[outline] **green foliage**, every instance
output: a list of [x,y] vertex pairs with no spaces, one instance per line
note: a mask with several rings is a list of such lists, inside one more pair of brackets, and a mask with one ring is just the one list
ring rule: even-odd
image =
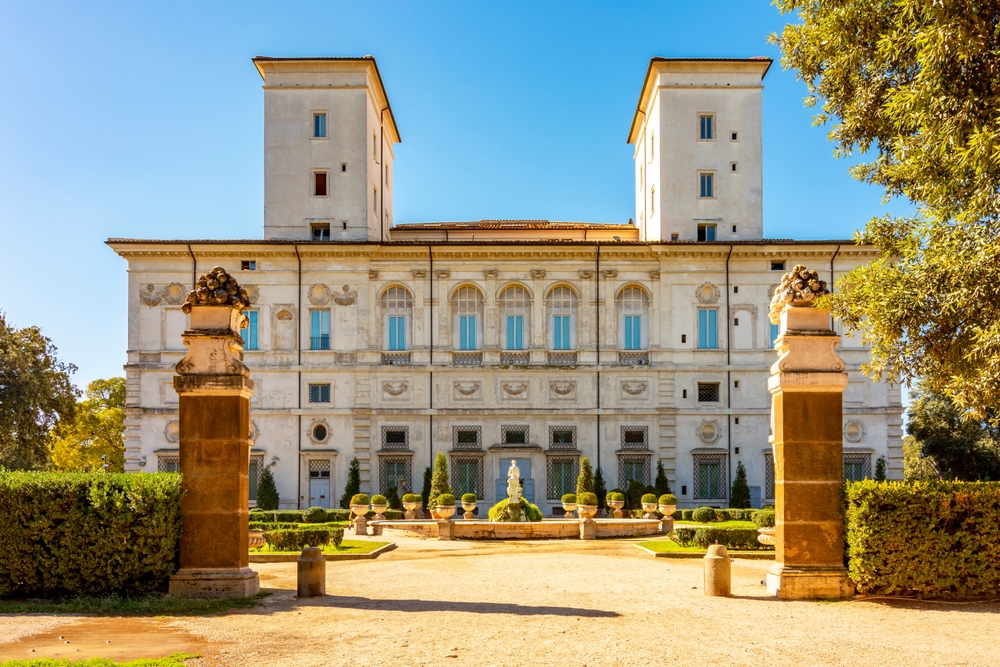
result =
[[[15,660],[2,663],[7,667],[184,667],[187,660],[200,657],[201,655],[181,653],[175,653],[168,657],[152,659],[138,659],[133,661],[119,662],[106,658],[93,658],[73,661],[66,659],[45,658],[26,660]],[[198,603],[204,605],[204,600]]]
[[[0,614],[28,614],[32,613],[55,614],[90,614],[108,617],[137,616],[187,616],[211,614],[256,606],[264,598],[270,595],[270,591],[263,591],[250,598],[234,598],[210,600],[182,598],[162,593],[154,593],[122,596],[114,595],[92,596],[81,596],[53,599],[34,599],[0,600]],[[74,662],[74,667],[88,664],[85,662]],[[4,667],[17,663],[3,662]]]
[[595,493],[587,492],[583,492],[577,496],[577,501],[580,505],[589,506],[593,506],[597,505],[598,499]]
[[605,481],[601,467],[598,467],[594,479],[594,492],[598,499],[598,505],[599,509],[605,508],[605,499],[607,492]]
[[696,529],[684,527],[677,527],[668,537],[682,546],[694,546],[694,540]]
[[909,481],[922,481],[938,479],[938,475],[931,458],[925,458],[922,454],[920,445],[912,435],[908,435],[903,438],[903,460],[904,480]]
[[716,519],[719,520],[744,521],[752,521],[753,517],[757,510],[750,508],[728,508],[724,509],[716,509]]
[[401,500],[398,495],[397,487],[393,486],[388,488],[386,494],[386,498],[388,505],[391,509],[401,510],[402,508]]
[[[398,520],[403,518],[403,512],[398,510],[393,510],[387,509],[383,514],[386,520]],[[374,510],[369,510],[366,514],[366,519],[370,520],[374,518],[375,514]]]
[[466,493],[462,495],[461,500],[464,503],[476,503],[478,499],[475,493]]
[[943,395],[926,391],[921,384],[911,395],[911,403],[908,412],[907,433],[913,437],[921,456],[930,461],[930,470],[935,470],[943,478],[971,481],[984,480],[1000,480],[1000,431],[987,420],[979,420],[966,416],[952,400]]
[[751,521],[760,528],[767,527],[775,527],[775,511],[772,509],[762,509],[753,513]]
[[628,488],[625,494],[627,502],[626,508],[632,510],[641,508],[641,499],[643,495],[652,494],[655,496],[653,488],[635,480],[629,480]]
[[347,479],[345,486],[345,491],[340,501],[340,505],[342,509],[349,509],[351,504],[351,499],[356,495],[360,493],[360,464],[356,457],[350,461]]
[[450,493],[443,493],[438,495],[436,499],[436,506],[445,506],[447,507],[455,505],[455,496]]
[[57,470],[88,472],[123,472],[124,460],[124,414],[126,383],[124,378],[117,377],[106,380],[99,379],[87,384],[86,399],[77,403],[73,415],[59,420],[49,435],[52,462]]
[[996,25],[999,8],[996,1],[926,0],[776,0],[780,12],[795,14],[800,23],[787,25],[780,37],[771,35],[783,52],[782,65],[797,69],[797,75],[808,87],[807,105],[823,104],[816,124],[833,121],[829,136],[839,157],[862,156],[867,161],[850,168],[855,179],[883,187],[887,198],[901,195],[917,205],[917,214],[908,218],[874,218],[857,240],[877,246],[880,257],[847,273],[827,301],[848,331],[861,334],[862,342],[872,346],[870,361],[862,367],[871,375],[911,381],[918,378],[927,389],[950,396],[961,412],[985,420],[1000,400],[1000,300],[993,296],[1000,274],[1000,211],[996,193],[1000,190],[1000,164],[996,152],[1000,139],[1000,52],[997,48]]
[[104,595],[117,592],[138,593],[165,590],[170,575],[176,570],[181,526],[180,501],[181,497],[180,474],[39,473],[0,471],[0,505],[4,512],[4,521],[0,525],[0,597],[53,597],[69,595]]
[[731,488],[730,506],[734,508],[750,508],[751,504],[750,491],[747,478],[746,470],[742,461],[738,461],[737,467],[734,481]]
[[657,503],[657,496],[652,493],[648,493],[643,495],[640,499],[640,503]]
[[657,496],[671,493],[669,482],[666,475],[662,460],[657,460],[657,470],[654,482],[654,491]]
[[304,522],[313,524],[325,522],[327,513],[324,508],[317,506],[313,506],[306,510],[303,516]]
[[[508,506],[508,499],[503,499],[488,510],[487,515],[489,521],[494,521],[501,522],[510,520]],[[522,498],[522,507],[527,520],[533,522],[542,521],[543,517],[542,511],[535,505]]]
[[432,471],[430,467],[426,467],[424,473],[421,497],[422,495],[422,507],[429,508],[429,500],[432,484]]
[[424,500],[420,494],[408,493],[403,495],[402,502],[421,502]]
[[350,501],[350,505],[352,506],[362,505],[366,506],[370,504],[370,499],[368,495],[361,493],[357,493],[352,496]]
[[671,506],[676,506],[678,500],[676,496],[669,493],[661,495],[658,499],[658,504],[662,505]]
[[[436,508],[438,497],[443,494],[453,495],[449,482],[447,457],[443,452],[439,452],[435,457],[434,462],[434,466],[427,508],[432,510]],[[454,498],[451,504],[454,505]]]
[[593,493],[595,490],[595,485],[591,463],[587,456],[580,456],[580,470],[577,481],[576,490],[576,495],[578,496],[583,493],[588,492]]
[[270,466],[264,466],[258,486],[257,501],[257,508],[264,510],[278,510],[280,503],[280,497],[277,490],[273,474]]
[[561,502],[564,504],[573,504],[577,503],[577,496],[572,493],[566,493],[561,498]]
[[705,528],[696,528],[692,543],[698,546],[706,548],[713,544],[720,544],[725,546],[729,549],[742,550],[774,550],[773,546],[762,545],[757,539],[758,533],[756,529],[748,528],[728,528],[709,527]]
[[[275,523],[302,523],[306,522],[305,514],[308,510],[261,510],[259,507],[249,511],[249,518],[251,522]],[[325,516],[320,522],[348,521],[351,515],[350,510],[336,509],[324,510]],[[309,508],[314,511],[316,508]]]
[[692,520],[701,523],[707,523],[716,521],[717,517],[716,509],[709,507],[699,507],[692,512]]
[[623,492],[619,490],[615,489],[607,493],[606,497],[607,501],[625,501],[625,496]]
[[272,550],[281,551],[291,551],[300,550],[308,546],[321,547],[333,542],[335,546],[339,546],[343,539],[344,531],[343,527],[326,528],[311,527],[268,531],[264,532],[264,540]]
[[683,509],[681,511],[682,515],[681,520],[689,521],[693,521],[693,509]]
[[877,481],[886,481],[886,471],[887,463],[885,457],[879,457],[876,461],[876,466],[874,478]]
[[0,310],[0,468],[15,469],[41,469],[48,464],[50,455],[48,435],[53,426],[60,421],[71,423],[76,410],[76,401],[79,393],[69,378],[76,370],[76,366],[59,361],[56,356],[57,349],[38,327],[15,328],[7,322],[5,314]]
[[377,505],[388,505],[388,502],[386,496],[379,494],[377,494],[372,496],[370,500],[370,504],[374,506]]
[[1000,558],[1000,482],[878,482],[866,480],[846,485],[846,509],[845,522],[850,574],[860,593],[868,595],[909,595],[950,598],[995,597],[1000,589],[1000,568],[995,567]]

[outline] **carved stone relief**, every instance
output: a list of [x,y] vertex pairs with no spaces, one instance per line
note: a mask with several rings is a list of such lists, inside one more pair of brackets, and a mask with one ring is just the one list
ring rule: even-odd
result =
[[720,429],[716,420],[704,420],[697,426],[697,434],[700,440],[707,444],[714,444],[721,438],[722,434]]
[[853,443],[859,443],[864,437],[866,432],[863,424],[858,421],[849,421],[844,428],[844,436],[847,441]]
[[577,392],[577,383],[573,380],[549,380],[549,396],[550,400],[575,400]]
[[296,308],[293,304],[274,304],[272,308],[272,350],[287,351],[294,349],[296,332],[295,330]]
[[394,379],[384,379],[380,381],[381,392],[383,401],[406,401],[410,400],[411,396],[410,388],[411,382],[405,379],[396,378]]
[[530,394],[530,385],[529,381],[511,380],[500,381],[500,391],[498,392],[500,400],[505,401],[528,401]]
[[619,395],[620,399],[626,401],[633,400],[648,400],[650,396],[648,381],[644,380],[627,379],[619,380],[619,386],[620,390]]
[[544,269],[532,269],[530,272],[533,279],[542,279],[546,277],[547,271]]
[[453,382],[453,400],[458,401],[480,401],[482,398],[482,383],[479,381],[459,381],[457,380]]
[[248,299],[251,304],[256,304],[259,298],[260,290],[258,286],[250,284],[242,285],[246,291]]
[[709,282],[706,282],[696,289],[695,296],[700,303],[707,304],[714,304],[720,299],[720,290],[716,286]]
[[319,306],[326,305],[330,299],[330,294],[325,284],[314,284],[309,289],[307,293],[307,297],[312,304]]
[[185,287],[179,283],[175,282],[166,285],[159,286],[152,284],[148,284],[141,288],[139,294],[139,298],[140,302],[147,306],[153,307],[165,303],[175,305],[184,302],[186,293]]
[[348,306],[356,303],[358,294],[356,290],[351,290],[349,285],[343,285],[341,291],[337,292],[332,292],[332,299],[337,305],[344,306]]

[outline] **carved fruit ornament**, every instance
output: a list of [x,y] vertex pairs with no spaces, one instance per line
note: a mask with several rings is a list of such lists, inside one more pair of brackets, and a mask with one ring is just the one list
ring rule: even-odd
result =
[[791,271],[784,274],[780,284],[776,287],[770,305],[769,317],[772,323],[779,324],[781,312],[788,306],[793,307],[805,307],[812,306],[815,299],[830,293],[826,282],[819,279],[818,273],[814,270],[808,270],[804,265],[796,265]]
[[240,287],[237,281],[221,267],[216,266],[208,273],[200,278],[195,289],[187,293],[187,301],[182,308],[183,312],[190,313],[192,306],[227,306],[241,310],[250,307],[250,300],[246,289]]

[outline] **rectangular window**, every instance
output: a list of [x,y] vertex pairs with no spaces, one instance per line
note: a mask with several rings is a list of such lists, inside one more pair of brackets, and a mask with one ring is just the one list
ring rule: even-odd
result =
[[557,315],[553,317],[553,348],[556,350],[570,350],[570,315]]
[[242,311],[247,318],[247,327],[241,330],[241,334],[244,340],[244,345],[246,350],[258,350],[258,311]]
[[575,493],[577,477],[579,470],[579,465],[575,459],[557,459],[551,461],[551,478],[549,499],[559,499],[564,495],[568,493]]
[[459,316],[459,323],[460,329],[459,336],[459,346],[460,350],[476,350],[476,315],[469,316]]
[[404,457],[394,456],[392,457],[380,457],[381,476],[380,483],[380,490],[383,494],[393,487],[397,488],[397,495],[402,495],[400,487],[410,488],[410,464],[409,457]]
[[722,463],[720,459],[706,457],[695,461],[695,499],[720,499],[725,497],[722,482],[723,476]]
[[244,271],[256,271],[256,261],[246,260],[241,260],[241,269]]
[[248,499],[252,501],[256,501],[260,480],[264,466],[264,457],[261,455],[251,455],[249,461],[248,488]]
[[699,224],[697,228],[697,240],[700,242],[716,241],[716,236],[717,226],[714,224]]
[[625,331],[625,350],[637,350],[641,349],[641,315],[630,315],[624,317]]
[[731,141],[738,141],[738,133],[736,132],[731,132]]
[[325,113],[313,113],[313,138],[326,138],[327,134],[326,127],[326,123],[327,117]]
[[700,198],[714,198],[714,173],[699,173],[699,182],[700,186],[699,193]]
[[775,497],[775,474],[773,453],[765,453],[765,475],[764,498],[772,501]]
[[455,427],[453,431],[453,448],[458,449],[481,449],[481,427]]
[[179,472],[179,455],[162,455],[157,457],[157,472]]
[[731,162],[731,172],[736,173],[738,170],[737,166],[737,162]]
[[626,460],[621,462],[622,468],[622,475],[627,485],[629,481],[633,480],[642,483],[645,477],[645,462],[636,460]]
[[524,349],[523,344],[523,316],[519,315],[509,315],[507,318],[507,350],[520,350]]
[[550,428],[550,447],[561,449],[575,449],[575,427],[563,427],[559,428]]
[[322,384],[308,384],[309,394],[309,403],[330,403],[330,384],[326,383]]
[[718,345],[717,334],[717,310],[713,309],[699,309],[698,312],[698,349],[717,349]]
[[719,402],[720,398],[720,388],[719,383],[698,383],[698,402]]
[[699,140],[714,140],[714,116],[710,115],[699,115]]
[[311,350],[330,350],[330,310],[311,310]]
[[313,241],[330,241],[330,226],[327,222],[326,224],[315,224],[311,226],[312,236]]
[[479,499],[483,496],[479,487],[480,469],[481,461],[477,459],[462,458],[455,461],[454,465],[456,485],[456,497],[466,493],[474,493]]
[[521,426],[502,426],[502,436],[504,444],[527,444],[528,440],[528,428]]
[[648,449],[648,428],[645,426],[623,426],[621,429],[621,449],[643,450]]
[[771,271],[785,271],[785,261],[771,261]]
[[843,458],[843,481],[860,481],[871,477],[871,458],[870,454],[864,453],[844,453]]
[[769,345],[773,348],[776,342],[778,336],[780,332],[780,324],[769,323]]
[[406,350],[405,329],[405,316],[390,316],[388,319],[389,335],[389,351],[401,351]]
[[405,427],[383,427],[382,435],[383,439],[383,449],[404,450],[408,448],[408,429]]
[[314,196],[327,196],[327,172],[314,172]]

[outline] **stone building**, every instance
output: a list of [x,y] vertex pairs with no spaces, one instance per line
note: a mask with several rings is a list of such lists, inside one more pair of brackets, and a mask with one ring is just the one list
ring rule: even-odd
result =
[[[660,461],[682,506],[726,505],[737,462],[745,464],[755,504],[773,501],[773,466],[768,439],[770,398],[766,386],[777,328],[766,319],[771,292],[785,270],[801,262],[830,280],[875,256],[874,249],[843,241],[768,240],[763,235],[761,97],[770,59],[652,59],[627,139],[635,148],[636,216],[625,224],[534,220],[393,224],[393,149],[401,138],[374,58],[257,58],[253,60],[265,83],[265,219],[263,240],[109,240],[109,245],[128,262],[129,316],[127,379],[126,470],[169,471],[177,465],[177,400],[171,382],[188,319],[180,307],[194,280],[217,264],[236,274],[252,295],[244,354],[257,387],[252,400],[251,500],[263,466],[272,466],[283,507],[337,506],[352,458],[359,459],[363,491],[382,492],[392,485],[419,492],[424,471],[438,451],[448,454],[453,486],[492,502],[500,496],[511,458],[519,461],[526,495],[549,513],[575,485],[580,455],[587,455],[603,472],[609,489],[634,479],[651,484]],[[851,378],[844,397],[844,477],[870,476],[879,457],[887,459],[889,478],[902,478],[900,389],[868,380],[859,371],[868,351],[846,336],[841,351]]]

